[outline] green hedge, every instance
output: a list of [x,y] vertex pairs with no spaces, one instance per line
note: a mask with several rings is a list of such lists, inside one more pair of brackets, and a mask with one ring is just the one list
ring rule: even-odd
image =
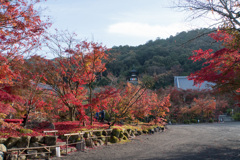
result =
[[182,123],[186,124],[190,124],[190,120],[184,120],[184,122]]
[[240,121],[240,113],[236,113],[233,115],[233,119],[236,121]]

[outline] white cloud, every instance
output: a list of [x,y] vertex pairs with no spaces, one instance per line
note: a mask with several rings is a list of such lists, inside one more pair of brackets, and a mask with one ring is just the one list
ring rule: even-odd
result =
[[168,25],[169,26],[154,25],[150,25],[146,23],[142,23],[126,22],[121,22],[123,23],[118,23],[110,25],[108,28],[108,32],[112,34],[117,34],[126,36],[143,37],[153,39],[157,38],[155,37],[166,38],[170,36],[170,35],[174,35],[179,32],[190,29],[184,24],[179,23]]

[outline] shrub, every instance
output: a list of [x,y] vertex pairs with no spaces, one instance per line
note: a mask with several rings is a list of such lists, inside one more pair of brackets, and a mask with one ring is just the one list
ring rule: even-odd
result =
[[9,136],[11,134],[9,133],[1,133],[0,131],[0,136]]
[[228,108],[230,109],[227,109],[227,115],[231,115],[232,113],[232,109]]
[[176,124],[176,120],[172,119],[171,122],[172,124]]
[[190,120],[184,120],[184,122],[182,123],[186,124],[190,124]]
[[29,134],[27,133],[32,133],[34,131],[30,129],[26,129],[22,128],[18,130],[20,133]]
[[233,119],[236,121],[240,121],[240,113],[236,113],[233,115]]
[[215,121],[212,119],[213,118],[209,119],[209,123],[213,123]]
[[197,120],[195,119],[191,119],[191,123],[197,123]]
[[112,131],[112,136],[116,136],[115,137],[119,138],[119,137],[121,130],[116,128],[115,127]]

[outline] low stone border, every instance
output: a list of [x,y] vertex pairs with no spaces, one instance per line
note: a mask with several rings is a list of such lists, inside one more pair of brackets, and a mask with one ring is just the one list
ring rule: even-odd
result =
[[[106,144],[107,145],[113,143],[123,142],[140,135],[145,134],[152,134],[156,132],[164,131],[165,127],[158,127],[152,128],[142,130],[133,129],[129,129],[121,130],[116,128],[112,129],[102,130],[96,130],[82,131],[75,133],[66,134],[59,136],[28,136],[18,137],[0,138],[0,160],[4,152],[6,158],[6,153],[11,154],[16,157],[24,153],[25,156],[29,156],[30,154],[35,155],[35,158],[37,158],[37,155],[41,155],[42,157],[47,154],[54,156],[56,155],[56,147],[65,146],[67,147],[64,149],[61,149],[60,153],[66,155],[71,152],[78,150],[83,151],[87,147],[92,148]],[[26,150],[36,150],[32,153],[25,154]],[[57,142],[57,138],[59,138],[65,142]],[[72,147],[68,147],[70,145],[76,145],[75,149]],[[49,151],[46,153],[46,147],[49,147]],[[56,130],[53,131],[56,135]]]

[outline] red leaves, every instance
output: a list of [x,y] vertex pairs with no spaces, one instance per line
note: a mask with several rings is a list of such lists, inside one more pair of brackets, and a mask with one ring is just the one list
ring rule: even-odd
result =
[[65,94],[65,95],[61,97],[62,101],[63,101],[68,104],[74,106],[82,106],[82,101],[85,99],[83,98],[84,96],[85,95],[80,95],[82,96],[81,98],[79,93],[79,95],[78,95],[71,93],[67,93],[69,94]]
[[[193,55],[194,54],[195,55],[191,56],[188,58],[194,61],[194,62],[203,60],[204,59],[209,59],[211,55],[211,52],[214,50],[211,49],[204,51],[201,49],[193,51]],[[194,53],[196,53],[198,54],[195,54]]]
[[[21,85],[19,85],[25,77],[25,74],[22,74],[23,68],[23,62],[24,62],[22,54],[29,51],[37,45],[39,45],[39,40],[40,36],[44,31],[48,25],[41,22],[40,18],[37,11],[33,7],[33,1],[22,0],[8,1],[2,1],[0,7],[1,11],[0,16],[0,34],[1,32],[0,41],[0,51],[1,49],[0,58],[0,98],[1,104],[0,109],[2,113],[8,111],[9,113],[14,112],[15,109],[22,109],[20,104],[23,103],[22,96],[20,99],[21,94],[18,93],[21,92],[19,88],[22,87],[24,88],[26,83]],[[14,88],[13,91],[7,90],[4,86],[9,86],[12,88]],[[29,82],[28,85],[32,85]],[[9,105],[13,103],[15,105]],[[15,96],[19,94],[20,96]]]
[[107,109],[107,103],[108,99],[114,98],[116,97],[118,92],[119,92],[116,88],[110,87],[105,87],[105,89],[99,92],[94,94],[94,96],[92,100],[92,104],[101,110]]
[[165,118],[166,114],[165,113],[169,111],[168,107],[170,106],[170,95],[167,96],[163,98],[159,97],[158,96],[155,92],[148,90],[147,92],[146,89],[139,86],[135,86],[129,83],[126,86],[121,88],[114,96],[115,97],[110,97],[105,100],[106,107],[105,110],[110,116],[109,122],[111,119],[111,117],[115,117],[115,121],[119,121],[131,117],[131,119],[148,117],[149,115],[153,115],[157,118]]
[[1,27],[1,37],[0,48],[6,51],[7,52],[13,49],[13,47],[6,48],[8,47],[5,46],[10,45],[17,45],[17,50],[13,51],[14,53],[18,53],[26,49],[27,50],[30,45],[36,45],[36,41],[38,41],[38,38],[40,34],[42,34],[49,24],[47,23],[42,23],[40,17],[39,17],[37,12],[33,7],[34,3],[24,0],[18,0],[14,1],[5,1],[1,2],[1,4],[2,14],[0,15],[1,19],[0,25]]
[[214,115],[216,108],[216,103],[214,98],[210,97],[205,97],[207,98],[197,98],[199,99],[194,98],[192,105],[191,103],[191,108],[187,107],[188,106],[181,108],[181,114],[185,115],[184,114],[192,116],[189,118],[193,119],[197,117],[199,118],[200,117],[206,119],[214,118],[215,115]]
[[210,35],[212,38],[218,41],[223,41],[225,48],[219,50],[212,54],[212,50],[202,51],[203,50],[193,51],[197,53],[189,58],[194,61],[194,62],[200,60],[206,60],[203,64],[204,67],[200,70],[190,75],[189,79],[193,79],[196,84],[201,83],[204,81],[212,82],[216,84],[217,87],[221,89],[221,91],[234,91],[240,88],[239,77],[240,69],[239,65],[240,59],[239,49],[233,48],[230,47],[235,44],[234,43],[233,35],[230,35],[223,31],[219,31],[216,33],[214,33]]
[[170,99],[170,94],[169,94],[166,96],[162,98],[163,97],[158,97],[156,93],[155,95],[153,92],[152,96],[150,104],[151,104],[151,116],[152,114],[155,118],[154,123],[155,121],[155,124],[161,120],[163,120],[159,118],[165,118],[167,112],[168,113],[169,111],[169,107],[171,106]]
[[[107,61],[107,54],[104,52],[108,49],[97,43],[84,41],[80,42],[75,40],[75,35],[63,32],[61,33],[57,31],[57,35],[50,35],[47,39],[51,42],[46,44],[49,46],[50,51],[54,51],[54,54],[57,54],[58,57],[51,62],[46,63],[46,67],[47,69],[44,75],[43,82],[51,86],[57,98],[60,106],[65,110],[67,106],[69,112],[69,116],[73,121],[75,118],[75,114],[78,110],[81,116],[77,117],[82,120],[87,118],[84,111],[88,107],[91,112],[96,109],[97,110],[100,105],[100,101],[108,94],[108,96],[111,94],[110,91],[107,93],[100,93],[93,96],[92,88],[92,83],[97,80],[97,76],[106,70],[104,61]],[[101,105],[105,106],[102,102]],[[88,102],[86,105],[86,101]]]

